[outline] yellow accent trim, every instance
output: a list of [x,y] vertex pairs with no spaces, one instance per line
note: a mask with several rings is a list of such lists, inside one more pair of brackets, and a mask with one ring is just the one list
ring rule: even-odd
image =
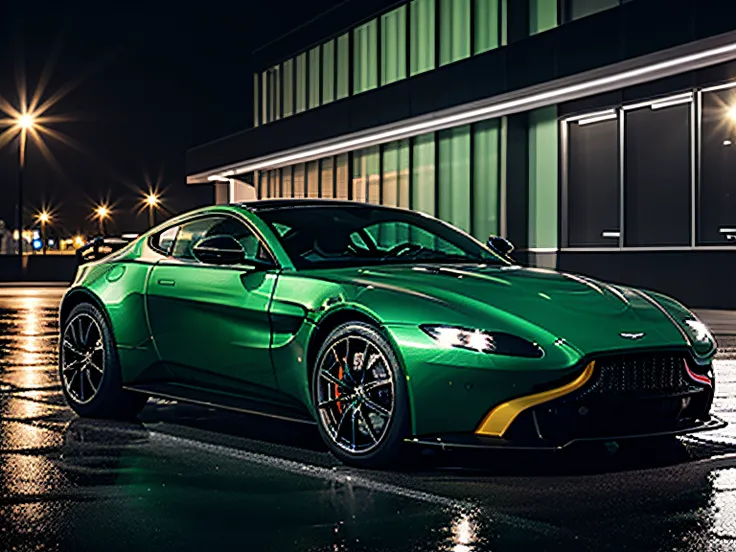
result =
[[589,381],[593,374],[595,361],[591,361],[581,375],[574,380],[560,387],[535,394],[517,398],[494,407],[486,416],[475,433],[479,435],[501,437],[520,413],[529,408],[560,397],[579,389]]

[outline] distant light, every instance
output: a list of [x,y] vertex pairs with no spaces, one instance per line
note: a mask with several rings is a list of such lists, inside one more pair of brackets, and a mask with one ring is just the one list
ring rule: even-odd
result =
[[78,235],[73,238],[73,243],[76,248],[80,248],[80,247],[84,246],[85,242],[84,238],[82,236]]
[[17,119],[17,124],[23,129],[28,129],[32,128],[35,124],[35,118],[31,114],[25,113],[20,115]]
[[34,250],[38,250],[42,249],[43,245],[42,241],[39,239],[34,239],[32,242],[32,246]]
[[40,223],[44,224],[48,223],[51,219],[50,214],[45,211],[40,212],[37,217]]
[[109,208],[103,205],[98,207],[95,211],[95,212],[99,218],[103,219],[109,216],[110,212]]
[[145,201],[148,206],[152,207],[156,206],[159,202],[159,199],[155,194],[151,193],[146,196]]
[[728,146],[732,145],[732,141],[727,139],[728,140],[724,140],[723,143],[724,146]]

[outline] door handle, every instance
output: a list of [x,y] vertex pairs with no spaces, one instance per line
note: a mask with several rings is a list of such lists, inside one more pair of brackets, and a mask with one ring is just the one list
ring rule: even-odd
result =
[[159,285],[164,286],[175,286],[175,281],[170,279],[159,279],[158,282]]

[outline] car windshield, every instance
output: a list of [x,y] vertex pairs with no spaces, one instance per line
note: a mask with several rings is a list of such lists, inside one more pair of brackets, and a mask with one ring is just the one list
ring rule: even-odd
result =
[[297,269],[325,267],[358,266],[392,263],[454,263],[509,264],[479,242],[455,228],[436,219],[410,211],[357,204],[341,205],[312,205],[266,208],[258,211],[259,216],[271,227]]

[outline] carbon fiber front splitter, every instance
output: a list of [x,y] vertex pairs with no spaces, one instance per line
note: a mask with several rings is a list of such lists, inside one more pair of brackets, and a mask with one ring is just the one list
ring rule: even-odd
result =
[[631,439],[643,439],[667,436],[673,436],[720,429],[726,426],[727,422],[715,416],[711,416],[709,421],[702,421],[683,427],[668,430],[643,433],[618,435],[607,435],[572,438],[560,443],[554,443],[538,439],[526,441],[514,441],[501,438],[484,436],[473,434],[450,434],[438,436],[426,436],[404,439],[408,443],[423,446],[438,447],[444,449],[462,449],[466,448],[489,449],[493,448],[519,450],[560,450],[577,443],[590,442],[604,442]]

